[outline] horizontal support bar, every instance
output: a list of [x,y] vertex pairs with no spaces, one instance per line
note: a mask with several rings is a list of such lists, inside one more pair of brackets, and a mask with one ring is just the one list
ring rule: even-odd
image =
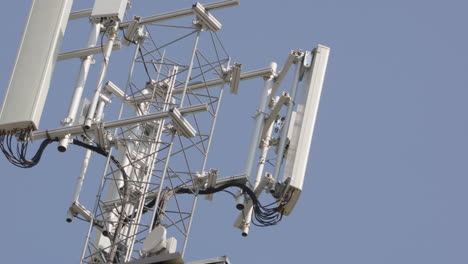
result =
[[[248,183],[248,175],[246,174],[238,174],[240,175],[235,175],[216,179],[216,182],[213,188],[217,188],[226,184],[230,184],[235,183],[244,184],[244,185]],[[196,189],[200,188],[204,189],[204,187],[202,186],[198,186],[191,184],[193,185],[189,185],[181,186],[181,188],[187,188],[191,189],[195,192]],[[147,194],[146,199],[148,201],[153,199],[157,197],[157,192],[151,192]]]
[[[169,118],[169,111],[165,111],[152,114],[128,118],[126,119],[111,121],[102,123],[102,127],[105,129],[112,129],[122,127],[135,125],[140,123],[149,122],[162,119]],[[33,132],[30,139],[35,140],[49,138],[61,138],[69,134],[72,136],[78,135],[84,133],[85,129],[82,125],[76,125],[74,126],[66,127],[43,131]],[[207,111],[209,109],[207,104],[199,104],[201,105],[192,106],[178,109],[182,115],[190,114]],[[90,132],[94,130],[98,129],[96,125],[94,125],[88,130],[85,132]]]
[[81,10],[70,13],[69,20],[74,20],[83,18],[90,17],[92,12],[92,9],[84,9],[86,10]]
[[[185,8],[187,9],[182,9],[152,16],[141,18],[140,24],[147,24],[160,22],[181,17],[193,15],[194,13],[193,8]],[[240,0],[225,0],[227,1],[213,2],[215,3],[203,4],[203,5],[207,11],[225,8],[228,7],[235,6],[240,4]],[[125,22],[121,23],[120,28],[127,28],[130,24],[129,20]]]
[[252,71],[241,74],[240,80],[245,80],[252,79],[262,77],[269,77],[272,75],[276,75],[276,72],[270,67],[266,68],[265,68]]
[[[144,18],[143,17],[140,24],[144,24],[155,23],[184,16],[188,16],[193,14],[193,8],[188,8],[184,9],[170,12]],[[225,0],[227,1],[213,2],[215,3],[204,4],[204,6],[207,11],[225,8],[238,5],[240,4],[240,0]],[[93,9],[85,9],[70,13],[69,20],[74,20],[83,18],[90,17]],[[130,22],[128,21],[121,24],[121,28],[125,28],[129,26]]]
[[[96,54],[102,53],[103,47],[99,46],[97,47],[87,48],[76,50],[60,53],[57,58],[57,61],[60,61],[75,58],[81,58]],[[121,47],[121,43],[115,43],[113,46],[113,50],[119,50]]]
[[[240,80],[245,80],[262,77],[266,77],[270,76],[274,73],[272,68],[268,66],[268,68],[261,69],[247,72],[241,74],[240,76]],[[194,84],[189,84],[187,90],[193,91],[212,87],[218,86],[226,82],[225,80],[220,78],[220,79],[209,80],[205,82],[202,82]],[[183,91],[183,87],[179,87],[174,89],[173,93],[182,93]]]
[[[273,70],[270,66],[269,68],[267,68],[256,70],[248,72],[242,73],[239,80],[245,80],[262,77],[266,77],[270,76],[274,74]],[[220,78],[221,79],[215,79],[204,82],[195,83],[188,86],[187,90],[194,91],[204,89],[221,85],[226,82],[225,80]],[[149,101],[153,99],[153,95],[141,95],[130,98],[126,96],[125,102],[134,104]],[[184,87],[174,88],[173,94],[182,93],[184,89],[182,88]]]
[[[135,104],[147,102],[155,98],[151,95],[141,95],[133,97],[126,96],[121,89],[120,89],[111,82],[106,83],[106,89],[110,92],[114,94],[118,99],[122,100],[129,106],[133,108]],[[239,80],[245,80],[262,77],[267,77],[275,74],[272,68],[268,67],[269,68],[265,68],[242,73]],[[193,84],[189,84],[188,90],[193,91],[204,89],[221,85],[225,83],[225,79],[217,79],[209,80],[205,82],[201,82]],[[179,87],[174,89],[173,93],[183,93],[183,87]]]

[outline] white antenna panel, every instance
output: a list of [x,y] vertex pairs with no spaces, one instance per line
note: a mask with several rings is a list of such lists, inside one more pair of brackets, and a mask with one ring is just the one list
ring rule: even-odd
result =
[[42,112],[46,99],[58,52],[60,48],[67,24],[73,1],[74,0],[33,0],[30,12],[14,66],[13,70],[0,113],[0,133],[8,133],[15,129],[30,129],[37,130]]
[[91,17],[94,21],[98,22],[101,20],[107,20],[122,21],[128,4],[128,0],[95,0],[93,9],[92,10]]
[[293,209],[301,193],[313,134],[324,79],[327,65],[330,48],[325,46],[319,45],[314,51],[312,66],[305,71],[303,79],[303,88],[302,95],[298,97],[296,116],[292,127],[293,131],[288,151],[283,180],[285,182],[289,177],[290,181],[286,193],[286,197],[289,201],[285,207],[284,215],[289,215]]

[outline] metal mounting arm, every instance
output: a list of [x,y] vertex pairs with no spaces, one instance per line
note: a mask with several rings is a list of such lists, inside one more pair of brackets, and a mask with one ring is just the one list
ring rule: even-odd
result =
[[[102,123],[102,129],[110,129],[134,125],[140,123],[149,122],[162,119],[169,118],[169,111],[163,111],[157,113],[129,118],[125,119],[106,122]],[[43,131],[33,132],[30,139],[35,140],[47,138],[60,138],[68,134],[71,134],[71,136],[79,135],[83,133],[84,129],[82,125],[77,125],[73,126]],[[208,111],[208,104],[200,104],[202,105],[191,106],[178,109],[182,115],[191,114],[199,112]],[[94,125],[88,130],[91,132],[98,128],[98,127]]]
[[276,103],[269,116],[265,121],[265,125],[264,125],[261,137],[261,139],[265,139],[268,132],[268,131],[273,123],[277,118],[279,113],[283,106],[284,105],[289,105],[291,101],[291,97],[286,93],[284,93],[279,99]]
[[[152,16],[141,18],[140,24],[145,24],[156,23],[172,19],[193,15],[193,8],[188,8],[169,12]],[[225,8],[238,5],[240,4],[240,0],[225,0],[227,1],[213,2],[215,3],[204,4],[205,11],[208,11]],[[126,28],[131,24],[128,22],[124,22],[119,26],[122,28]]]
[[289,71],[291,65],[297,63],[297,61],[305,54],[301,51],[293,51],[295,50],[291,51],[287,59],[282,68],[279,72],[275,79],[274,86],[273,84],[272,94],[274,95],[277,91],[281,83],[286,76]]

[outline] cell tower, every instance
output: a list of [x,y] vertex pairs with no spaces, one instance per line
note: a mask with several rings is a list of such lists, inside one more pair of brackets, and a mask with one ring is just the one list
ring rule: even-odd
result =
[[[71,12],[72,0],[32,1],[32,7],[8,89],[0,113],[0,147],[10,162],[19,167],[33,167],[39,162],[45,148],[55,141],[59,151],[66,152],[70,145],[83,148],[85,153],[66,220],[71,223],[76,217],[86,220],[89,224],[80,263],[183,263],[194,215],[199,197],[212,200],[215,193],[229,189],[236,190],[235,203],[240,215],[234,220],[234,226],[240,229],[243,236],[247,236],[252,224],[259,226],[275,225],[285,216],[290,215],[301,193],[330,48],[320,45],[310,51],[291,51],[280,70],[275,62],[262,69],[244,72],[241,64],[232,61],[216,32],[223,26],[212,13],[218,9],[239,5],[239,0],[228,0],[206,4],[196,3],[188,8],[147,17],[123,18],[130,5],[129,0],[95,0],[92,9]],[[225,89],[236,95],[242,80],[264,78],[264,85],[260,102],[255,118],[255,125],[248,151],[245,167],[238,175],[224,175],[221,168],[207,168],[207,161]],[[39,130],[39,123],[56,60],[81,59],[81,64],[68,112],[62,123],[63,127]],[[105,168],[94,205],[86,206],[80,203],[80,195],[86,174],[96,174],[87,170],[93,152],[106,157]],[[91,24],[87,46],[82,49],[58,53],[68,20],[90,18]],[[114,49],[125,49],[126,45],[133,55],[126,83],[118,85],[107,74]],[[86,83],[95,54],[102,54],[97,82],[93,87]],[[26,158],[28,143],[36,140],[43,140],[36,154],[30,159]],[[294,68],[292,83],[286,91],[279,89],[290,68]],[[120,104],[114,108],[116,120],[104,120],[104,114],[111,104]],[[264,206],[259,196],[265,191],[275,202]],[[226,257],[196,262],[197,263],[229,263]],[[83,96],[85,89],[94,89],[89,100]],[[33,65],[27,62],[33,53],[38,58]],[[30,107],[17,109],[18,102]]]

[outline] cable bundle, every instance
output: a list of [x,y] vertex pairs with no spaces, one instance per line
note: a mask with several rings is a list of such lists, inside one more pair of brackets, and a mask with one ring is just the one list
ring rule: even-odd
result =
[[259,203],[255,203],[253,204],[254,212],[254,217],[252,220],[252,222],[255,226],[264,227],[272,226],[277,224],[282,220],[283,212],[282,206],[274,207],[272,206],[277,203],[275,202],[266,206],[263,206]]
[[[219,192],[231,187],[236,187],[241,188],[243,192],[249,196],[253,203],[253,209],[254,217],[252,223],[257,226],[261,227],[265,227],[275,225],[279,223],[282,219],[283,213],[283,207],[287,202],[282,203],[277,207],[273,207],[275,203],[263,206],[258,199],[255,194],[249,187],[244,184],[238,183],[227,183],[229,184],[222,185],[216,188],[212,188],[204,190],[200,190],[198,193],[203,195],[215,193]],[[177,194],[184,193],[188,194],[193,193],[193,190],[188,188],[181,188],[176,190]]]
[[[16,141],[16,147],[14,147],[14,141],[15,135],[11,134],[7,135],[0,135],[0,148],[9,162],[18,167],[23,168],[31,168],[38,164],[46,147],[51,143],[59,139],[46,139],[42,142],[34,156],[30,160],[26,157],[30,141],[26,140],[29,135],[29,131],[24,131],[17,136],[25,141]],[[231,187],[238,187],[252,199],[254,216],[252,223],[257,226],[262,227],[272,226],[277,224],[282,220],[283,212],[283,207],[287,202],[282,202],[279,206],[275,207],[275,202],[265,206],[262,205],[252,190],[244,184],[236,183],[229,183],[218,187],[199,191],[198,194],[206,195],[219,192]],[[93,146],[75,139],[73,142],[75,145],[89,149],[103,156],[108,157],[109,153],[100,146]],[[114,156],[109,156],[113,162],[123,174],[124,182],[124,193],[128,193],[128,177],[124,169]],[[160,202],[159,208],[164,208],[173,192],[164,192],[163,198]],[[181,194],[193,194],[194,190],[187,188],[177,188],[174,193]],[[155,199],[144,207],[150,208],[155,206]],[[157,217],[154,224],[160,224],[161,220]],[[146,208],[143,213],[147,212]]]
[[[109,152],[105,150],[105,149],[98,145],[96,146],[87,144],[87,143],[80,141],[77,139],[73,139],[72,144],[88,149],[101,155],[105,157],[109,157]],[[124,186],[124,193],[127,191],[128,187],[128,181],[129,177],[125,171],[124,167],[123,167],[117,159],[112,155],[110,155],[110,159],[121,172],[122,174]]]
[[[38,149],[36,153],[31,159],[27,159],[27,153],[30,141],[28,139],[29,135],[29,131],[22,131],[18,136],[19,139],[24,139],[24,141],[18,141],[13,139],[17,136],[12,134],[6,135],[0,135],[0,148],[9,162],[18,167],[23,168],[29,168],[33,167],[38,164],[45,149],[50,143],[58,139],[45,139],[41,144]],[[16,146],[13,145],[16,143]]]

